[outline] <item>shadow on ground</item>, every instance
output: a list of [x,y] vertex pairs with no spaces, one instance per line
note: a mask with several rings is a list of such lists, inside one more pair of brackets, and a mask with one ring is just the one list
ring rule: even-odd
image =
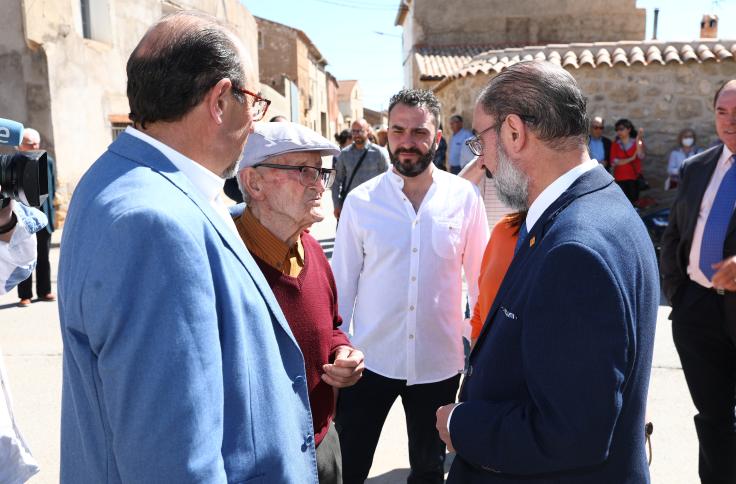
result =
[[[402,484],[406,483],[408,477],[411,469],[405,468],[394,469],[386,473],[368,478],[365,482],[365,484]],[[456,453],[448,453],[446,456],[444,468],[445,474],[445,478],[447,475],[454,459]]]

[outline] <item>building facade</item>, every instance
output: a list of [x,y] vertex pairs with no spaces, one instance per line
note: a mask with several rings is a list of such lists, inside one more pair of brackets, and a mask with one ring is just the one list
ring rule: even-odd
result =
[[256,20],[238,0],[179,0],[175,1],[143,0],[132,2],[121,0],[73,0],[62,2],[55,0],[5,0],[0,5],[0,17],[4,20],[0,35],[0,116],[17,120],[41,132],[42,144],[56,159],[59,199],[64,206],[80,177],[128,122],[125,64],[134,47],[149,27],[162,15],[181,9],[196,9],[213,15],[227,22],[240,37],[257,65],[258,59]]
[[[647,154],[642,170],[653,189],[645,194],[656,199],[662,195],[669,153],[676,147],[678,133],[685,128],[695,129],[698,146],[705,147],[717,142],[713,113],[713,96],[720,83],[736,77],[736,40],[717,39],[717,18],[707,16],[702,19],[703,34],[709,37],[686,42],[643,41],[646,21],[643,9],[636,9],[634,1],[615,2],[585,1],[586,6],[575,11],[584,2],[547,0],[542,10],[540,1],[518,0],[512,3],[488,1],[494,8],[481,9],[476,0],[459,0],[453,11],[462,19],[465,12],[474,12],[475,20],[467,19],[468,29],[458,29],[458,19],[442,20],[430,26],[423,12],[434,4],[435,0],[405,0],[397,15],[397,23],[404,26],[405,49],[410,41],[414,48],[406,51],[405,72],[412,82],[433,90],[442,103],[443,121],[447,127],[450,115],[457,113],[466,118],[466,126],[470,126],[476,98],[482,87],[505,67],[520,61],[539,59],[556,63],[570,72],[577,81],[587,98],[589,116],[602,116],[606,123],[606,137],[615,138],[614,125],[616,119],[629,118],[637,128],[644,128]],[[494,45],[498,40],[491,31],[484,37],[476,33],[474,26],[485,23],[506,32],[514,26],[522,29],[509,37],[510,43],[522,42],[517,46],[480,47],[473,43],[480,39]],[[570,27],[565,31],[557,27],[543,27],[541,20],[559,18],[565,22],[554,24]],[[447,29],[445,34],[433,37],[428,34],[439,28]],[[441,38],[455,44],[450,46],[439,45]],[[429,40],[434,43],[429,47],[421,43]]]
[[362,90],[357,80],[340,80],[338,90],[338,99],[339,109],[342,114],[345,123],[348,127],[355,121],[364,118],[363,99]]
[[327,61],[305,33],[298,29],[262,18],[256,18],[258,25],[259,74],[262,83],[270,86],[284,96],[288,95],[283,89],[283,77],[289,79],[297,85],[299,106],[298,117],[292,115],[290,119],[306,126],[329,138],[333,137],[336,128],[331,121],[337,121],[329,116],[328,81],[329,74],[326,70]]

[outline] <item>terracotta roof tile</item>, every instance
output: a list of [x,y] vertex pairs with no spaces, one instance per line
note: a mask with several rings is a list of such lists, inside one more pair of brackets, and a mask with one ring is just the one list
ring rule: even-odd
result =
[[603,65],[612,66],[652,65],[732,61],[736,60],[736,40],[701,39],[691,42],[633,41],[562,44],[485,50],[482,46],[427,47],[418,49],[415,55],[422,80],[445,80],[440,85],[452,79],[480,74],[497,73],[507,66],[525,60],[537,59],[546,60],[570,69],[578,69],[585,66],[594,68]]

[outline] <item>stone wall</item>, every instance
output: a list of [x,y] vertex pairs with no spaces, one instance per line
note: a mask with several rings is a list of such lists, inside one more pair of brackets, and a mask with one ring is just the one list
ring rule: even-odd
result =
[[[602,116],[606,123],[605,135],[614,139],[614,122],[620,118],[629,118],[637,128],[643,127],[648,154],[642,170],[654,189],[648,193],[655,198],[659,196],[666,177],[667,161],[671,150],[676,147],[677,136],[680,130],[688,127],[695,130],[698,146],[707,147],[717,141],[714,124],[713,105],[713,96],[717,88],[724,80],[736,78],[736,61],[726,61],[719,63],[714,62],[659,65],[660,64],[609,67],[603,66],[592,68],[587,66],[570,70],[588,99],[588,111],[590,116]],[[447,128],[450,114],[460,113],[465,119],[467,128],[471,125],[475,100],[480,90],[489,80],[490,76],[476,75],[454,80],[437,92],[442,105],[443,121]]]

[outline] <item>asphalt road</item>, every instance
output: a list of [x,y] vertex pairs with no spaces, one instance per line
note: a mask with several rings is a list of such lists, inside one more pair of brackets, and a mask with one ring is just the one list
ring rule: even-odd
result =
[[[41,467],[41,472],[29,481],[34,484],[57,483],[59,476],[59,422],[61,391],[61,357],[62,349],[56,303],[34,301],[31,307],[23,308],[15,306],[18,300],[15,291],[0,297],[0,347],[3,353],[13,393],[15,411],[18,423]],[[659,315],[649,399],[648,419],[654,422],[652,482],[656,484],[691,484],[697,482],[697,442],[692,418],[695,412],[688,393],[678,358],[672,342],[670,325],[666,317],[670,308],[661,305]],[[372,484],[392,484],[405,482],[408,471],[408,457],[403,410],[397,400],[384,427],[368,482]],[[324,247],[329,251],[335,227],[334,219],[330,218],[314,227],[312,233],[319,239],[325,240]],[[54,284],[59,250],[57,245],[52,250],[52,265]],[[56,232],[53,240],[58,243],[60,233]]]

